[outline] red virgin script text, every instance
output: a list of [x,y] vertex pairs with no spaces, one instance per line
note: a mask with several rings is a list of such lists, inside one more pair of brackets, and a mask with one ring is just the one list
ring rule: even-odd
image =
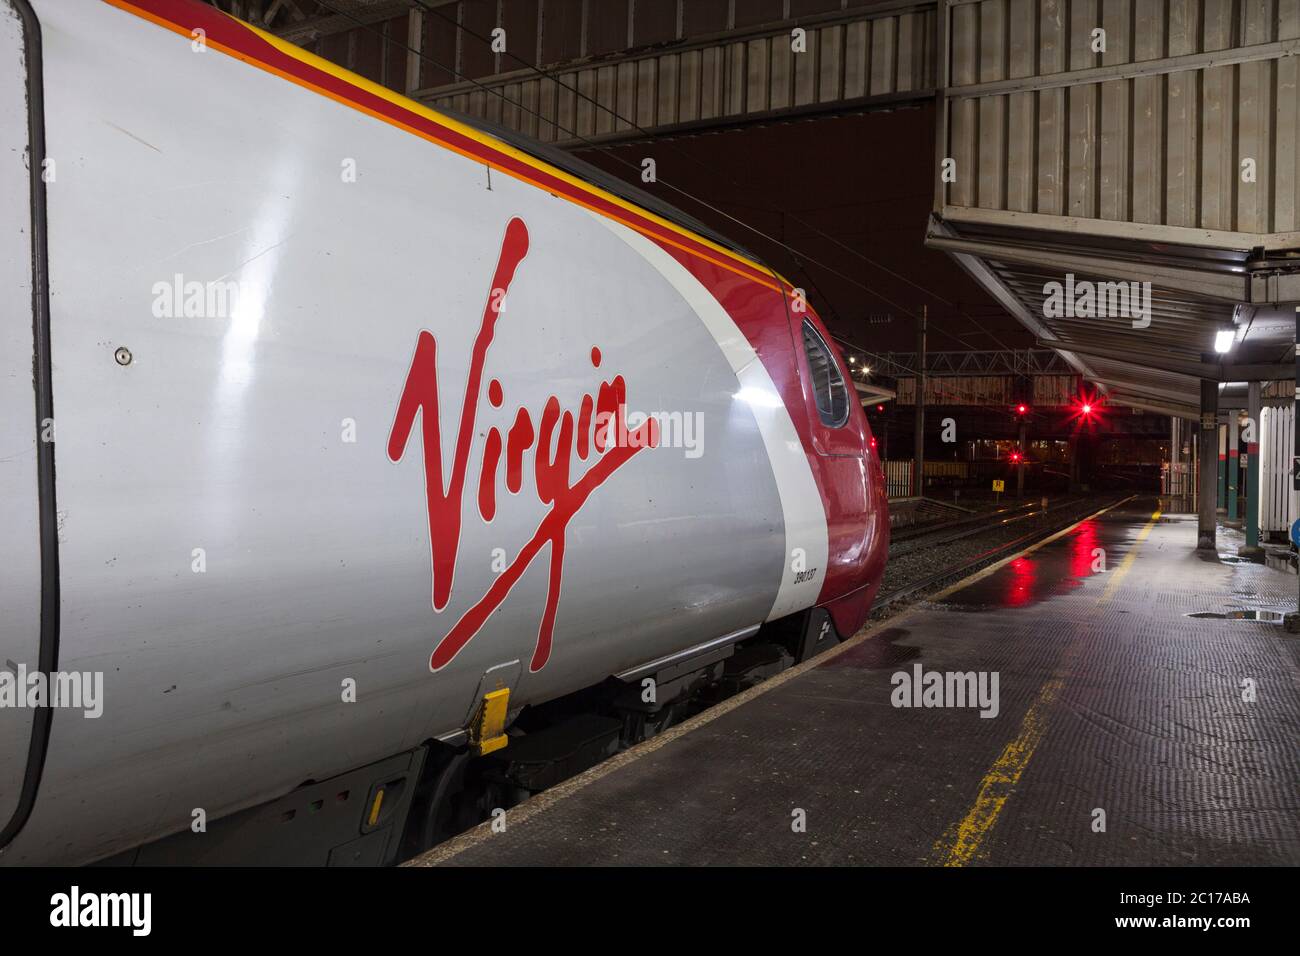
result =
[[[539,500],[550,507],[533,535],[478,602],[468,609],[436,646],[429,660],[432,672],[445,667],[478,632],[545,546],[550,544],[549,589],[529,670],[538,672],[549,659],[562,578],[567,527],[592,492],[643,448],[655,447],[659,442],[658,423],[652,418],[630,433],[625,424],[626,383],[620,374],[600,385],[595,398],[584,394],[578,412],[563,410],[554,394],[547,400],[535,429],[533,414],[521,406],[504,440],[499,429],[491,426],[486,434],[478,491],[478,509],[485,522],[495,516],[497,479],[504,449],[506,486],[517,494],[523,485],[525,451],[534,448],[534,481]],[[450,599],[460,539],[463,497],[486,359],[517,268],[528,252],[529,240],[527,226],[517,217],[509,221],[479,331],[473,345],[450,478],[444,481],[435,335],[421,330],[388,441],[388,457],[395,463],[403,457],[417,414],[420,418],[431,556],[433,609],[442,611]],[[494,378],[487,386],[487,400],[498,409],[505,399],[501,383]],[[582,460],[594,461],[576,481],[569,479],[573,452]],[[600,350],[591,348],[592,367],[600,367]]]

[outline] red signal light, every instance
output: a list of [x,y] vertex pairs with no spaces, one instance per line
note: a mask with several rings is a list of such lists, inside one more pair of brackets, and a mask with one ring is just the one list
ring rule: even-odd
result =
[[1099,393],[1082,392],[1073,400],[1071,417],[1075,420],[1076,426],[1085,426],[1090,430],[1094,429],[1102,422],[1105,411],[1105,402],[1103,396]]
[[1018,452],[1012,452],[1010,456],[1010,460],[1014,463],[1018,463],[1021,459],[1021,454]]
[[1024,416],[1028,410],[1027,406],[1022,403],[1017,406],[1017,414]]

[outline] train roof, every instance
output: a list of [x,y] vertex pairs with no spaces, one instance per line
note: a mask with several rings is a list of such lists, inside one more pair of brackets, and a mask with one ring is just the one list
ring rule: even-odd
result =
[[764,262],[751,251],[673,205],[557,147],[549,145],[497,123],[442,106],[429,108],[495,138],[518,150],[654,214],[756,263]]
[[675,207],[567,153],[500,126],[444,108],[436,109],[359,75],[275,35],[194,0],[104,0],[111,5],[152,22],[191,42],[195,28],[205,29],[207,46],[374,118],[575,203],[644,234],[785,295],[793,285],[743,247]]

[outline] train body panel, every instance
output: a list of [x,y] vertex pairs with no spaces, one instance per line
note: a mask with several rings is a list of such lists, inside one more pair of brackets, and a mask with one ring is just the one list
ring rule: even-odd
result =
[[[40,647],[41,563],[37,500],[38,421],[33,376],[35,349],[33,313],[33,261],[28,154],[27,72],[30,65],[25,44],[26,27],[17,11],[0,4],[0,124],[6,148],[0,149],[0,289],[4,289],[5,305],[0,314],[0,465],[0,502],[6,502],[0,549],[0,667],[21,662],[35,669]],[[36,716],[34,709],[0,709],[0,832],[17,810]]]
[[[40,19],[47,151],[60,173],[47,189],[61,606],[58,670],[104,674],[102,718],[56,709],[32,815],[0,856],[3,863],[88,862],[187,827],[196,808],[216,818],[437,738],[456,739],[469,722],[486,682],[510,686],[512,709],[549,700],[700,643],[751,632],[767,620],[876,589],[884,549],[865,420],[853,401],[844,430],[821,430],[799,328],[780,279],[717,248],[645,223],[594,194],[582,202],[511,174],[508,151],[487,163],[319,89],[286,81],[254,62],[284,51],[212,9],[170,0],[69,4],[32,2]],[[0,767],[18,760],[13,712],[1,712]],[[6,590],[6,615],[40,589],[29,574],[23,594]],[[837,625],[855,628],[866,610],[840,607]],[[16,499],[35,522],[34,486]],[[9,780],[0,786],[0,811],[15,801]],[[203,24],[209,46],[187,35]]]
[[[872,437],[862,408],[856,400],[849,403],[845,424],[832,429],[820,421],[807,352],[799,345],[805,319],[815,325],[829,350],[835,348],[814,313],[785,308],[785,322],[774,312],[762,289],[721,269],[718,265],[669,247],[669,251],[726,310],[758,354],[791,418],[822,503],[827,535],[827,562],[817,603],[829,606],[841,634],[852,634],[860,625],[881,582],[888,544],[887,490],[880,458],[872,452]],[[834,359],[843,370],[843,358],[833,350]],[[783,282],[783,288],[792,299],[792,288]]]

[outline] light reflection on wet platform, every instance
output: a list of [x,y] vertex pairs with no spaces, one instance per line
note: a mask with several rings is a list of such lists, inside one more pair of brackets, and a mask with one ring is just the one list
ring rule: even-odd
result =
[[[1146,864],[1299,864],[1300,850],[1300,640],[1267,619],[1189,616],[1251,610],[1285,612],[1296,607],[1297,577],[1273,565],[1233,561],[1235,535],[1223,529],[1221,555],[1195,551],[1195,519],[1152,517],[1154,503],[1135,502],[1094,519],[968,584],[889,620],[844,648],[722,714],[698,718],[687,730],[588,782],[565,785],[537,811],[521,812],[504,833],[476,830],[455,842],[451,864]],[[891,698],[902,673],[998,674],[998,714],[986,720],[972,707],[898,707]],[[791,828],[800,811],[807,831]]]

